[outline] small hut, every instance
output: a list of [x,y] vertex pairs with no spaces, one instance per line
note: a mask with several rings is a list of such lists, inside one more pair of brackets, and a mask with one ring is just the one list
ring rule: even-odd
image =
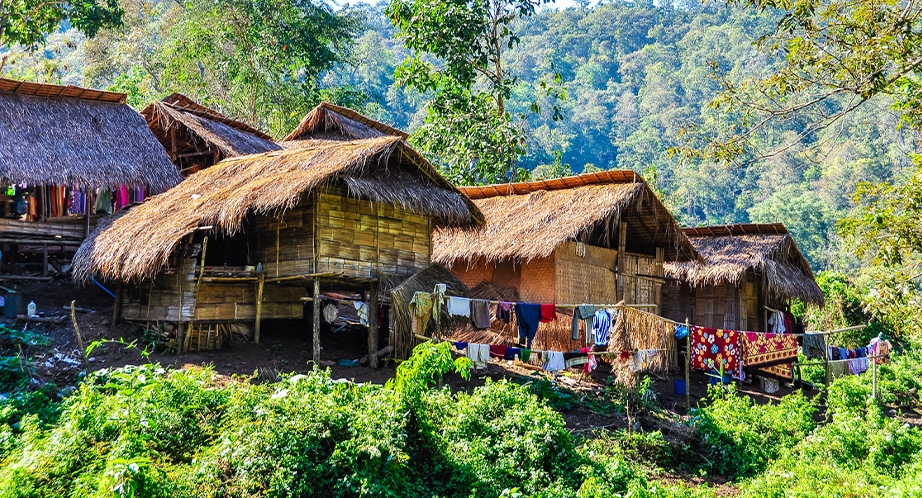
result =
[[694,261],[697,255],[673,217],[644,180],[633,171],[608,171],[549,180],[462,188],[486,217],[486,225],[475,229],[448,227],[437,230],[434,238],[433,261],[448,266],[468,287],[475,288],[486,282],[498,287],[512,287],[524,302],[613,304],[623,300],[627,304],[644,305],[649,312],[659,312],[661,286],[665,283],[663,264],[665,260]]
[[[432,229],[439,227],[471,227],[484,221],[478,209],[400,137],[384,136],[352,141],[309,140],[283,150],[230,158],[190,176],[180,185],[100,227],[76,254],[75,277],[81,280],[92,275],[121,283],[116,317],[138,322],[168,321],[179,325],[179,350],[185,346],[186,329],[200,337],[202,329],[219,334],[219,325],[237,322],[255,323],[254,341],[259,341],[261,319],[303,319],[305,302],[318,302],[322,284],[325,290],[367,290],[370,302],[369,323],[376,319],[378,281],[386,276],[388,281],[409,277],[430,264]],[[313,306],[314,360],[319,360],[319,306]],[[369,334],[369,351],[377,351],[377,334]]]
[[408,135],[404,132],[388,125],[364,116],[354,110],[324,102],[305,116],[295,129],[282,140],[290,144],[308,140],[327,140],[346,141],[390,136],[407,139]]
[[175,93],[160,101],[149,104],[141,112],[150,128],[173,162],[184,176],[211,166],[226,158],[283,149],[270,136],[242,122],[230,118],[216,111],[203,106],[183,95]]
[[95,224],[98,213],[107,213],[140,201],[147,195],[161,192],[175,185],[182,179],[140,115],[126,104],[126,95],[70,86],[39,84],[0,78],[0,183],[0,243],[43,248],[47,259],[48,246],[76,248]]
[[665,267],[670,283],[663,290],[663,316],[678,321],[688,320],[699,326],[737,330],[768,331],[768,315],[775,310],[788,311],[791,299],[799,299],[808,303],[822,305],[824,296],[815,281],[810,266],[798,249],[795,242],[783,224],[739,224],[735,225],[688,228],[683,230],[705,261],[668,262]]

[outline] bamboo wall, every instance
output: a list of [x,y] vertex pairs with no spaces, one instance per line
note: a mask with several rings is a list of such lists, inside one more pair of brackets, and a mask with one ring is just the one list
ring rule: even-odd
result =
[[656,304],[657,308],[646,308],[645,311],[659,314],[662,297],[662,288],[665,281],[663,265],[664,253],[663,248],[656,248],[656,256],[630,253],[625,253],[623,258],[619,258],[618,269],[618,301],[622,300],[627,304]]
[[143,282],[134,286],[126,286],[122,296],[122,317],[127,320],[148,321],[187,321],[192,318],[195,300],[196,259],[190,258],[183,258],[180,265],[169,270],[162,272],[152,281]]
[[314,200],[309,196],[293,208],[285,212],[281,218],[270,216],[250,216],[248,234],[250,246],[249,264],[262,263],[265,274],[268,278],[310,274],[315,273],[314,242]]
[[[194,319],[198,321],[254,321],[256,317],[256,305],[257,283],[203,283],[197,294]],[[307,295],[307,288],[268,284],[264,285],[261,319],[302,319],[304,314],[304,305],[300,298]]]
[[609,304],[618,303],[616,281],[617,251],[615,250],[571,242],[567,242],[557,247],[554,254],[556,263],[556,302],[577,304],[582,303]]
[[688,318],[692,324],[707,327],[735,330],[766,331],[764,304],[764,297],[760,295],[762,287],[758,276],[748,271],[739,287],[728,284],[702,287],[694,289],[683,283],[668,285],[663,289],[663,316],[681,322]]
[[431,253],[431,225],[429,216],[413,213],[395,206],[371,203],[365,200],[348,197],[344,188],[337,188],[319,194],[317,214],[318,272],[342,272],[349,276],[369,279],[380,273],[410,276],[429,265]]

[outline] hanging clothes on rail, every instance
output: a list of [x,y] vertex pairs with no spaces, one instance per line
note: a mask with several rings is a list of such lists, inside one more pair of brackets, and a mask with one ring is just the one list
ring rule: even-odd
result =
[[516,303],[515,309],[518,326],[519,336],[519,341],[524,342],[530,349],[532,341],[536,335],[541,318],[541,305],[532,303]]
[[445,298],[445,294],[447,290],[447,286],[443,283],[435,284],[432,296],[432,318],[437,326],[441,323],[442,308]]
[[509,302],[499,301],[497,309],[497,318],[507,324],[511,322],[515,303]]
[[555,372],[566,369],[566,366],[564,356],[561,352],[546,351],[542,353],[542,366],[544,370],[551,372]]
[[551,303],[544,303],[540,305],[541,316],[540,319],[540,323],[548,323],[552,322],[556,320],[556,305]]
[[595,319],[596,308],[592,305],[583,304],[574,308],[571,330],[571,340],[578,340],[579,336],[579,321],[582,320],[586,322],[586,331],[587,343],[590,342],[590,338],[593,334],[593,330]]
[[825,334],[819,333],[806,333],[803,337],[803,344],[802,349],[806,359],[826,359],[826,341]]
[[491,328],[491,321],[490,304],[488,300],[478,299],[470,299],[470,310],[472,321],[474,328],[482,330]]
[[447,299],[447,310],[450,315],[460,317],[470,317],[470,299],[459,297],[449,296]]
[[593,320],[592,334],[596,346],[604,346],[608,344],[609,340],[609,336],[612,326],[612,315],[607,309],[600,309],[596,311]]
[[411,322],[411,326],[414,334],[425,336],[427,326],[431,318],[433,311],[433,296],[429,293],[418,291],[414,293],[412,300],[409,303]]

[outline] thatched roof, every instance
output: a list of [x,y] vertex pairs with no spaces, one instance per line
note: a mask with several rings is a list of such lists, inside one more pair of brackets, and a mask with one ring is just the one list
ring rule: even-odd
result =
[[392,136],[405,139],[409,136],[404,132],[385,124],[367,117],[353,110],[325,102],[323,102],[305,116],[296,128],[282,140],[286,142],[301,140],[352,140]]
[[125,103],[125,94],[99,91],[71,86],[38,84],[0,78],[0,182],[7,183],[79,185],[94,187],[121,185],[145,186],[155,193],[175,186],[181,179],[176,168],[170,161],[140,115]]
[[627,225],[627,250],[634,252],[649,252],[654,247],[665,247],[667,260],[687,260],[697,258],[696,253],[672,216],[643,179],[632,171],[608,171],[550,180],[461,188],[483,212],[487,221],[486,225],[476,230],[446,228],[436,231],[433,238],[433,261],[449,266],[460,261],[473,262],[479,260],[495,261],[509,259],[528,260],[550,256],[558,245],[566,241],[579,241],[603,247],[617,248],[618,224],[622,219]]
[[822,305],[824,300],[822,292],[816,283],[810,266],[798,249],[796,243],[782,224],[744,224],[738,225],[690,228],[683,230],[706,262],[671,262],[664,265],[667,277],[685,281],[694,287],[726,284],[739,285],[746,272],[752,270],[762,276],[766,292],[773,298],[784,300],[798,298],[806,302]]
[[275,216],[296,205],[305,194],[327,185],[344,184],[352,195],[383,203],[399,205],[411,210],[432,215],[436,226],[467,226],[482,223],[482,215],[469,199],[452,186],[423,158],[400,138],[385,137],[351,142],[336,142],[227,159],[216,165],[196,173],[168,192],[154,197],[94,231],[75,256],[74,273],[78,280],[94,275],[117,280],[139,280],[156,275],[167,263],[170,255],[184,237],[201,227],[231,236],[240,231],[245,217],[249,214]]
[[175,157],[170,157],[175,161],[182,156],[188,157],[197,154],[210,154],[219,153],[221,159],[282,149],[270,136],[242,122],[230,118],[216,111],[203,106],[180,94],[175,93],[160,101],[152,103],[141,111],[149,126],[168,154],[173,155],[174,137],[176,144]]

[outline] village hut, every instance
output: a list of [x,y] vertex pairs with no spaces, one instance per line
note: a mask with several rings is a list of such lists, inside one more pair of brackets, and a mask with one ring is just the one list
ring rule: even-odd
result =
[[[675,220],[646,182],[633,171],[607,171],[548,180],[461,188],[462,192],[471,198],[485,216],[486,225],[475,229],[448,227],[437,230],[434,237],[433,261],[446,266],[471,288],[482,287],[485,282],[497,287],[512,288],[507,293],[518,295],[524,302],[570,304],[614,304],[621,301],[658,314],[661,300],[661,288],[665,282],[663,266],[665,260],[692,261],[698,256]],[[559,327],[566,336],[557,347],[567,346],[570,338],[568,321]],[[545,333],[545,346],[555,338]]]
[[112,211],[142,200],[147,195],[161,192],[177,184],[181,177],[139,114],[126,104],[126,95],[77,87],[32,83],[0,78],[0,183],[0,243],[43,248],[47,272],[48,245],[76,248],[94,226],[99,213]]
[[[484,222],[479,210],[400,137],[384,136],[350,141],[312,140],[283,150],[228,158],[209,168],[190,175],[183,183],[101,226],[83,246],[75,258],[75,278],[84,279],[93,276],[121,283],[116,317],[142,323],[164,321],[178,324],[179,350],[194,344],[188,337],[222,332],[216,325],[238,322],[255,323],[253,340],[259,341],[261,319],[303,319],[305,302],[319,302],[321,288],[366,291],[370,299],[369,328],[376,331],[379,280],[409,277],[430,265],[432,229],[440,227],[471,227]],[[314,359],[320,361],[319,306],[313,306]],[[377,334],[369,334],[369,353],[377,352]]]
[[305,116],[295,129],[284,138],[283,142],[296,143],[306,140],[327,140],[346,141],[390,136],[407,139],[408,135],[404,132],[388,125],[362,115],[354,110],[324,102]]
[[768,316],[775,311],[787,311],[792,300],[797,299],[812,304],[823,305],[823,294],[815,281],[811,268],[784,225],[780,224],[744,224],[690,228],[683,230],[705,261],[668,262],[665,266],[666,276],[671,280],[663,290],[663,315],[677,321],[688,321],[700,326],[735,330],[768,331]]
[[211,166],[226,158],[283,149],[268,135],[242,122],[228,117],[214,110],[201,105],[181,94],[175,93],[159,101],[150,104],[141,111],[148,125],[173,162],[184,176]]

